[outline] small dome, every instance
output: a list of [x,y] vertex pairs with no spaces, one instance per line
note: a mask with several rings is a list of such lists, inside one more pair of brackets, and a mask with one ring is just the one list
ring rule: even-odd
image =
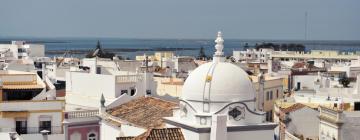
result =
[[185,82],[182,90],[182,98],[185,100],[210,101],[217,102],[215,101],[224,102],[229,102],[249,100],[255,100],[255,91],[247,73],[236,65],[230,63],[218,61],[218,62],[215,61],[201,65],[192,72],[191,73]]

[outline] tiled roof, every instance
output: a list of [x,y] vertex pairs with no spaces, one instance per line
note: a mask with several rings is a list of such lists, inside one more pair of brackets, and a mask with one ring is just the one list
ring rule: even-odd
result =
[[135,137],[127,136],[129,137],[117,137],[116,140],[134,140]]
[[163,128],[161,129],[150,129],[146,132],[136,137],[118,137],[117,140],[185,140],[185,139],[180,128]]
[[113,120],[111,119],[104,119],[104,121],[112,125],[117,127],[121,127],[121,123]]
[[133,124],[139,127],[148,128],[162,128],[164,125],[162,118],[165,117],[171,117],[173,113],[172,109],[177,106],[177,104],[172,102],[167,101],[152,97],[141,97],[137,99],[136,99],[109,110],[107,112],[113,116],[114,116]]
[[285,113],[292,112],[302,108],[306,106],[300,103],[295,103],[297,104],[293,104],[293,105],[286,108],[280,109]]

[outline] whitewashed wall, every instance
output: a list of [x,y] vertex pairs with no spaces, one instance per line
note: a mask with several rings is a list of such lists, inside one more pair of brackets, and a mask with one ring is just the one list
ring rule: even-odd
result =
[[309,89],[313,90],[315,89],[315,85],[314,82],[316,81],[317,77],[317,75],[301,75],[299,76],[294,76],[293,79],[294,83],[293,81],[293,87],[296,88],[297,88],[297,83],[300,82],[300,89]]
[[67,72],[66,75],[66,92],[70,92],[73,94],[82,94],[88,96],[94,97],[98,97],[100,100],[101,94],[104,94],[105,99],[106,98],[115,98],[115,76],[113,75],[105,75],[95,74],[76,72]]
[[146,130],[146,129],[141,128],[128,125],[122,125],[121,128],[122,133],[123,131],[124,136],[137,136],[147,131]]
[[108,123],[101,122],[100,134],[101,140],[116,140],[116,137],[119,137],[121,134],[120,128],[116,128],[113,126],[106,124]]
[[45,55],[45,45],[39,44],[26,44],[29,45],[29,56],[32,57],[44,57]]

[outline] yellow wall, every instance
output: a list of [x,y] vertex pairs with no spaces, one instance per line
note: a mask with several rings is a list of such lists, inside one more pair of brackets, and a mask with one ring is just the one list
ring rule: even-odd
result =
[[158,61],[162,60],[160,59],[163,58],[171,58],[175,55],[174,54],[173,52],[156,52],[155,55],[155,59]]
[[[143,55],[139,55],[138,57],[137,55],[135,59],[138,61],[142,61],[145,60],[145,56]],[[150,55],[149,57],[148,55],[148,59],[152,61],[155,61],[155,56],[154,55]]]

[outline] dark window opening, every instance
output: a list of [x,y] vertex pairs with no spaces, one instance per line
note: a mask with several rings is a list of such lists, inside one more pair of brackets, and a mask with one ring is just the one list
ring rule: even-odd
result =
[[297,86],[296,91],[300,90],[301,86],[301,83],[299,82],[297,82]]
[[101,74],[101,67],[96,67],[96,74]]
[[136,89],[132,88],[130,91],[130,96],[134,96],[136,92]]
[[272,114],[272,110],[268,112],[266,112],[266,121],[271,122],[273,118],[271,117],[273,117]]
[[91,132],[88,136],[88,140],[96,140],[96,134],[92,133]]
[[129,93],[128,92],[128,90],[121,90],[121,95]]
[[16,121],[16,132],[19,134],[27,134],[27,121]]
[[4,101],[19,100],[30,100],[34,97],[38,95],[40,92],[41,94],[42,89],[24,90],[26,89],[22,90],[18,89],[20,90],[3,90],[3,99]]
[[50,131],[51,134],[51,121],[40,121],[39,132],[43,131],[44,130]]
[[146,94],[149,95],[151,95],[151,90],[146,90]]
[[354,105],[354,110],[356,111],[360,110],[360,102],[355,102]]

